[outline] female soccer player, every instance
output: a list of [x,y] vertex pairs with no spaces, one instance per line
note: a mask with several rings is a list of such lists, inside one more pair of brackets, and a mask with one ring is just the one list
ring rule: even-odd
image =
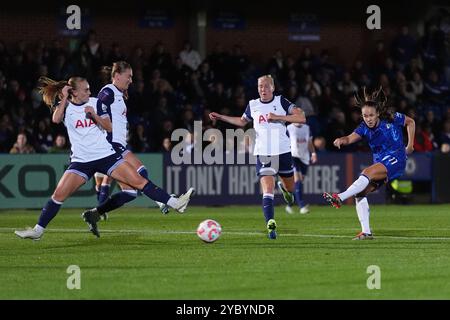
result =
[[275,85],[273,79],[269,74],[258,78],[258,91],[260,98],[249,101],[246,109],[242,117],[235,117],[223,115],[213,112],[209,114],[210,120],[220,120],[243,128],[248,122],[253,121],[253,126],[256,132],[256,136],[254,153],[257,157],[256,171],[259,177],[263,192],[263,200],[262,205],[268,231],[268,237],[275,240],[277,236],[276,229],[276,223],[274,219],[274,205],[273,205],[275,182],[275,176],[278,174],[283,183],[282,193],[287,203],[292,205],[293,199],[294,184],[290,140],[286,133],[286,122],[295,123],[305,123],[306,119],[303,110],[297,107],[282,96],[274,96]]
[[[67,81],[56,82],[47,78],[40,78],[40,90],[43,95],[43,100],[53,111],[52,120],[55,124],[63,121],[68,131],[69,139],[71,143],[71,163],[60,180],[52,196],[42,210],[39,220],[33,229],[14,231],[20,238],[40,239],[49,223],[56,215],[65,199],[77,190],[97,172],[109,175],[118,181],[140,190],[151,199],[165,203],[180,212],[184,212],[190,199],[193,189],[178,198],[171,197],[164,191],[156,186],[150,181],[139,175],[130,163],[124,160],[122,156],[115,151],[107,138],[107,131],[111,130],[110,123],[99,115],[105,107],[103,104],[98,104],[96,98],[90,98],[90,91],[88,82],[84,78],[72,77]],[[85,219],[90,225],[91,230],[98,238],[99,234],[96,223],[99,219],[99,215],[89,214]],[[61,100],[56,108],[52,108],[57,95]]]
[[[133,72],[130,64],[124,61],[119,61],[114,63],[112,67],[104,67],[102,71],[110,73],[112,83],[105,85],[100,91],[98,95],[98,104],[103,106],[100,112],[101,116],[111,123],[112,128],[107,137],[116,152],[120,154],[142,176],[148,180],[148,173],[146,168],[143,164],[127,147],[128,124],[127,117],[127,107],[125,103],[128,88],[132,81]],[[119,182],[122,191],[114,194],[108,198],[110,184],[112,180],[111,177],[105,176],[101,179],[97,173],[96,178],[96,187],[98,191],[98,207],[87,211],[83,215],[90,214],[87,212],[98,212],[105,220],[107,212],[114,210],[133,200],[137,197],[137,191],[130,186]],[[164,214],[168,212],[169,207],[159,202],[157,202]]]
[[[357,95],[357,105],[361,108],[363,121],[350,135],[338,138],[333,142],[337,148],[357,142],[364,138],[368,141],[373,154],[373,164],[364,170],[356,181],[344,192],[338,194],[323,193],[324,198],[335,208],[340,208],[343,201],[355,195],[357,214],[361,224],[362,230],[353,240],[371,240],[373,237],[369,222],[370,211],[366,195],[380,187],[386,182],[397,178],[403,175],[406,165],[407,155],[413,153],[413,148],[415,129],[415,123],[413,119],[401,113],[393,113],[388,109],[386,96],[381,88],[367,95],[365,87],[363,100]],[[403,143],[403,126],[406,126],[408,141],[406,149]]]
[[[309,212],[309,205],[304,203],[303,198],[303,181],[310,163],[317,163],[317,157],[310,133],[310,127],[306,124],[293,123],[287,126],[288,131],[291,144],[291,148],[294,170],[295,192],[295,200],[300,210],[301,215]],[[292,214],[293,212],[292,206],[288,204],[286,207],[286,212]],[[281,188],[280,184],[280,180],[277,185]]]

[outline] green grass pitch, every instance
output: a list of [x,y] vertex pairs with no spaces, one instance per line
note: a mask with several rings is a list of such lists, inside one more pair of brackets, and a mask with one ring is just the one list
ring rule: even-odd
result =
[[[371,206],[371,223],[376,240],[370,241],[350,241],[360,229],[354,206],[345,206],[338,210],[323,206],[313,206],[307,215],[287,215],[281,205],[275,210],[279,236],[277,240],[268,240],[261,209],[257,206],[189,207],[185,214],[162,215],[157,209],[124,208],[111,213],[109,220],[100,222],[101,239],[94,238],[80,216],[81,210],[62,209],[49,226],[41,241],[22,240],[12,234],[15,229],[35,225],[39,210],[0,210],[0,299],[254,299],[450,299],[450,205]],[[206,218],[215,219],[223,226],[222,238],[212,244],[207,244],[198,239],[195,233],[197,225]],[[71,265],[78,265],[81,271],[81,289],[68,290],[66,283],[70,275],[66,269]],[[381,274],[381,289],[367,289],[367,281],[371,274],[366,271],[370,265],[379,266]]]

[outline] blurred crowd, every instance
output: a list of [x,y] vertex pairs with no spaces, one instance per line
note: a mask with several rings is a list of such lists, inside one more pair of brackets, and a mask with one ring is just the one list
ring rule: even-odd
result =
[[[149,53],[139,45],[129,50],[116,43],[104,48],[100,35],[93,30],[71,50],[56,39],[50,43],[39,40],[33,43],[18,42],[8,46],[0,40],[0,153],[33,153],[68,152],[68,140],[64,126],[51,123],[51,115],[37,89],[37,80],[42,75],[59,81],[75,75],[85,77],[90,81],[92,96],[96,96],[101,87],[109,82],[109,78],[100,72],[101,67],[119,60],[127,60],[133,67],[133,82],[128,91],[129,146],[133,152],[157,152],[170,151],[172,147],[171,134],[177,127],[193,131],[195,120],[203,120],[203,129],[216,128],[223,131],[231,127],[224,123],[214,123],[206,116],[212,111],[241,117],[249,100],[257,98],[257,77],[270,73],[275,80],[276,94],[281,94],[304,110],[318,151],[339,151],[331,145],[335,138],[351,133],[361,121],[360,110],[354,107],[354,92],[365,86],[371,89],[382,86],[393,109],[414,118],[416,122],[415,152],[450,151],[450,52],[448,35],[434,25],[429,25],[421,38],[412,34],[406,26],[402,27],[395,38],[388,43],[381,40],[373,44],[370,55],[359,57],[350,66],[338,64],[331,50],[314,51],[306,45],[300,47],[299,52],[288,54],[281,48],[274,51],[271,60],[256,64],[240,44],[227,48],[219,42],[204,57],[187,41],[179,52],[169,52],[162,41],[155,41],[153,48]],[[368,151],[367,145],[363,142],[349,147],[343,151]]]

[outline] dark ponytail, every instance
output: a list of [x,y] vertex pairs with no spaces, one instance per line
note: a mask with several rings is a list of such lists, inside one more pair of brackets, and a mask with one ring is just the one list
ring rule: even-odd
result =
[[386,120],[392,122],[394,118],[394,113],[392,109],[388,107],[387,102],[387,97],[384,92],[381,86],[381,87],[370,94],[368,94],[365,87],[363,87],[363,98],[357,93],[355,94],[356,102],[356,106],[360,108],[367,106],[374,107],[379,114],[380,119]]

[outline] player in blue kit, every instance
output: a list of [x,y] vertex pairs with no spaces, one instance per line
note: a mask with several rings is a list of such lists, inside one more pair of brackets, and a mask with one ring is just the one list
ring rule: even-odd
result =
[[[357,95],[357,106],[361,108],[363,121],[350,135],[338,138],[333,142],[337,148],[357,142],[363,138],[367,140],[373,153],[373,164],[364,170],[356,181],[344,192],[338,194],[323,193],[324,198],[335,208],[340,208],[343,201],[355,195],[356,209],[362,230],[353,240],[371,240],[373,237],[369,222],[370,210],[366,195],[380,187],[385,183],[403,175],[405,170],[407,155],[412,153],[415,133],[415,123],[413,119],[401,113],[393,113],[388,109],[386,96],[381,88],[371,94],[367,94],[365,87],[363,100]],[[405,149],[403,139],[403,126],[407,129],[408,142]]]

